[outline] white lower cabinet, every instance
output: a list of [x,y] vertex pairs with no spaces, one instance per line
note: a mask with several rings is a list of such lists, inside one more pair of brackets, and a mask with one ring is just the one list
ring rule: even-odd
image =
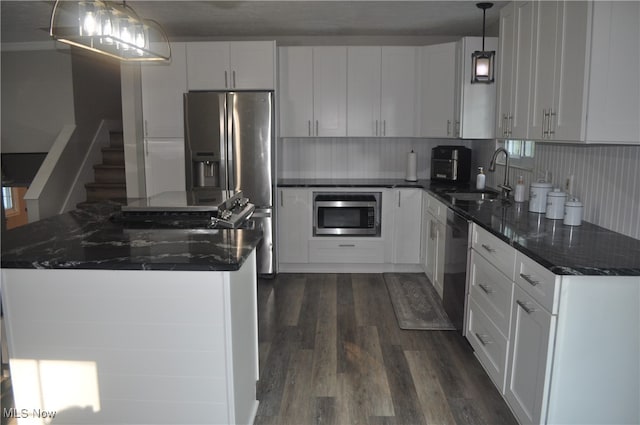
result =
[[581,276],[557,275],[478,226],[474,224],[469,274],[466,335],[479,360],[521,424],[565,424],[640,423],[640,385],[640,279],[636,276]]
[[507,339],[491,321],[488,317],[472,298],[469,303],[468,309],[467,332],[467,338],[474,349],[477,357],[498,389],[503,392],[506,373],[507,349]]
[[553,331],[556,317],[545,310],[533,298],[517,285],[515,285],[512,318],[509,356],[505,397],[520,422],[537,424],[544,423],[543,413],[546,409],[546,393],[549,383],[546,379],[550,365],[550,354],[552,350]]
[[277,243],[278,259],[279,263],[309,263],[309,249],[308,242],[312,233],[312,210],[311,191],[307,189],[291,188],[281,188],[278,190],[279,198],[277,216],[277,228],[278,236]]
[[425,246],[423,260],[423,266],[426,275],[433,285],[440,297],[444,296],[443,295],[444,265],[445,252],[446,248],[445,242],[446,224],[447,207],[431,195],[425,193],[424,217],[425,227]]
[[420,264],[420,258],[421,230],[422,222],[421,218],[422,200],[423,189],[395,189],[388,192],[392,195],[390,200],[388,196],[382,201],[392,202],[394,207],[393,216],[392,248],[393,256],[392,262],[396,264]]
[[378,238],[374,239],[356,238],[331,238],[322,240],[314,239],[309,242],[309,259],[311,263],[341,263],[364,264],[368,263],[379,264],[384,262],[384,249],[383,242]]

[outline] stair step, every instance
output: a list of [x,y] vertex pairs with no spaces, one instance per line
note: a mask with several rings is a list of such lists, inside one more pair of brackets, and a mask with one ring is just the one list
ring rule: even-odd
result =
[[96,201],[126,198],[126,185],[123,183],[87,183],[85,186],[87,198],[87,202]]
[[123,133],[121,132],[111,132],[109,133],[110,137],[110,146],[113,147],[121,147],[124,145],[123,138]]
[[108,165],[124,165],[124,147],[102,147],[103,164]]
[[[90,208],[99,203],[104,202],[104,200],[97,200],[93,201],[85,201],[77,203],[76,206],[77,209],[83,209]],[[109,201],[114,202],[121,205],[127,205],[127,199],[125,198],[116,198],[112,199],[109,199]]]
[[126,178],[125,169],[124,165],[97,164],[93,166],[94,170],[95,182],[98,183],[126,183]]

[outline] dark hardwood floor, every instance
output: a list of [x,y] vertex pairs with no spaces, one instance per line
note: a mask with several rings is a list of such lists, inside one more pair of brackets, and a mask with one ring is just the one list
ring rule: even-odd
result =
[[260,357],[261,374],[258,389],[259,406],[256,424],[510,424],[518,424],[509,409],[473,354],[472,349],[461,334],[455,331],[405,331],[398,327],[382,274],[282,274],[272,280],[260,280],[258,287]]

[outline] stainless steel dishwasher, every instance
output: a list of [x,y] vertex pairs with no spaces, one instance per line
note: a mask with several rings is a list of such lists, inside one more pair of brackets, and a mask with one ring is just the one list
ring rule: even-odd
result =
[[447,223],[445,235],[444,277],[443,282],[443,306],[453,325],[464,334],[464,323],[466,295],[466,274],[469,245],[469,231],[470,221],[458,214],[448,207],[447,212]]

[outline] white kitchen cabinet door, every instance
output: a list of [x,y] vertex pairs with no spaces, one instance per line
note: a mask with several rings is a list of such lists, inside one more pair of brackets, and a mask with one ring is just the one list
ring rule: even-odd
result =
[[496,137],[503,138],[527,139],[529,130],[529,106],[531,78],[534,7],[534,2],[511,2],[501,10],[499,46],[497,54],[497,66],[496,79],[497,83],[496,112]]
[[273,89],[275,84],[274,79],[275,44],[271,41],[245,41],[241,42],[197,42],[187,43],[187,77],[189,90],[193,90],[262,89]]
[[346,107],[347,85],[347,47],[323,47],[313,47],[313,113],[312,134],[318,137],[331,137],[346,136]]
[[347,61],[347,137],[375,137],[380,135],[381,127],[380,117],[381,105],[381,48],[372,46],[349,46]]
[[511,324],[509,357],[507,367],[507,380],[505,390],[505,397],[510,406],[520,423],[529,423],[538,424],[547,421],[541,414],[546,410],[545,389],[548,383],[547,376],[550,365],[548,361],[551,357],[553,349],[551,342],[555,333],[555,325],[557,318],[542,308],[536,301],[517,285],[514,285],[514,301],[512,307],[512,320]]
[[393,202],[395,202],[393,242],[394,248],[394,264],[420,264],[421,242],[422,208],[422,189],[397,189],[392,191],[394,197]]
[[593,23],[591,40],[588,109],[588,117],[586,133],[586,142],[601,143],[613,143],[640,144],[640,127],[638,123],[640,115],[640,45],[640,2],[632,1],[628,2],[593,2]]
[[382,47],[381,56],[381,110],[382,130],[381,137],[412,137],[416,136],[418,88],[417,79],[417,67],[418,51],[416,47],[396,46]]
[[279,47],[279,94],[280,124],[279,129],[281,137],[311,137],[311,125],[313,118],[313,49],[309,47]]
[[145,170],[146,192],[148,197],[162,192],[171,191],[185,191],[185,168],[184,145],[184,139],[147,139],[145,142]]
[[534,43],[533,50],[533,64],[531,94],[530,102],[531,106],[530,114],[529,135],[535,139],[550,139],[552,130],[550,125],[555,117],[551,115],[554,102],[554,94],[556,89],[555,72],[556,66],[560,61],[561,49],[557,49],[560,27],[562,23],[562,9],[558,1],[542,1],[536,2],[534,16],[533,39]]
[[173,138],[184,137],[183,110],[183,94],[187,91],[185,47],[184,43],[171,43],[172,59],[168,64],[161,63],[145,64],[141,69],[142,105],[144,124],[144,134],[146,138]]
[[312,232],[312,214],[311,191],[307,189],[285,188],[281,188],[278,192],[279,196],[279,200],[277,212],[278,232],[277,246],[278,248],[278,263],[293,263],[304,264],[309,263],[309,242]]
[[225,90],[231,88],[230,81],[229,42],[193,42],[187,44],[186,50],[187,64],[187,84],[189,90]]
[[421,47],[421,120],[421,137],[438,138],[445,138],[454,137],[454,96],[456,69],[456,42]]
[[231,87],[234,89],[253,90],[271,90],[275,88],[275,41],[240,41],[240,42],[230,42],[229,58],[231,77]]
[[511,110],[511,95],[513,80],[514,57],[515,33],[515,2],[510,2],[500,10],[499,29],[499,47],[496,53],[496,86],[497,91],[496,104],[496,118],[495,122],[496,132],[496,137],[501,138],[508,136],[508,128],[507,117]]

